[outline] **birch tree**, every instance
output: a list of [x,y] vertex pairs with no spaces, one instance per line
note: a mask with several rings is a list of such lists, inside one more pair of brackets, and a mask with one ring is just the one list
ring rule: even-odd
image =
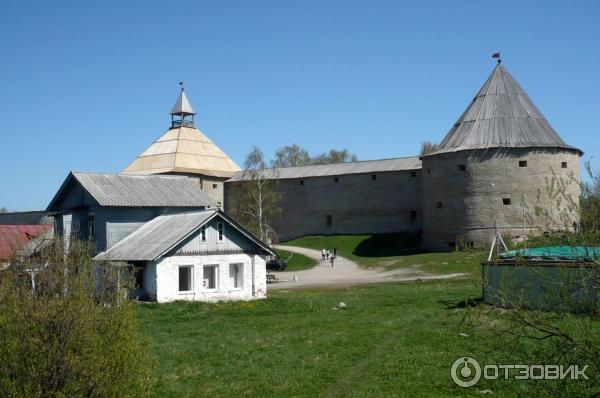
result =
[[267,168],[263,152],[255,146],[252,151],[248,154],[244,163],[244,178],[245,182],[240,186],[240,190],[234,212],[234,216],[247,228],[262,240],[272,239],[275,232],[270,224],[274,218],[279,216],[281,211],[279,207],[280,194],[276,190],[278,179],[277,172],[272,169]]

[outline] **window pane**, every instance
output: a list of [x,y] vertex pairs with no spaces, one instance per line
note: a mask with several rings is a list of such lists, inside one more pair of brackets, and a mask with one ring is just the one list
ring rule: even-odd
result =
[[188,291],[192,290],[191,285],[191,267],[180,267],[179,270],[179,291]]
[[203,270],[204,288],[209,289],[215,289],[216,287],[216,267],[212,266],[206,266]]
[[243,286],[243,266],[240,264],[230,264],[229,273],[230,281],[230,285],[234,288],[242,288]]

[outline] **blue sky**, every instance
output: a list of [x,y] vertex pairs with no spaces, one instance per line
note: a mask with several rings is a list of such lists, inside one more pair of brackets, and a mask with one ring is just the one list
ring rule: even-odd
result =
[[242,1],[238,2],[68,1],[41,2],[4,0],[0,4],[0,205],[13,210],[44,209],[70,170],[119,172],[169,127],[169,111],[178,94],[178,81],[183,80],[197,115],[197,126],[238,163],[255,144],[270,157],[278,146],[295,143],[315,154],[333,148],[347,148],[362,160],[417,155],[421,141],[440,142],[495,66],[490,54],[501,50],[504,64],[567,143],[585,150],[585,159],[600,158],[600,50],[600,1],[409,1]]

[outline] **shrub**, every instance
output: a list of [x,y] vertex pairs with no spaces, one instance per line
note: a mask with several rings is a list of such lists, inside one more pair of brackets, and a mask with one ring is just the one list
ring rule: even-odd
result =
[[63,251],[63,246],[59,241],[34,258],[14,261],[0,273],[0,391],[3,396],[53,397],[74,396],[143,396],[148,383],[147,361],[142,342],[138,334],[133,304],[120,299],[120,271],[113,267],[91,263],[91,245],[80,242],[71,242],[68,254]]

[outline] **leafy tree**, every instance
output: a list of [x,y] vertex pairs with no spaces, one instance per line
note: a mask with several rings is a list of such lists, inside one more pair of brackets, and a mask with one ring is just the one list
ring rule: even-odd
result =
[[308,165],[312,163],[309,153],[304,149],[295,144],[282,147],[276,151],[275,155],[275,159],[271,162],[273,167],[288,167],[301,166]]
[[294,144],[278,148],[275,154],[275,159],[271,161],[272,167],[290,167],[312,165],[318,165],[347,162],[353,162],[358,160],[355,154],[350,154],[347,149],[337,150],[333,149],[326,153],[314,156],[310,156],[307,150]]
[[332,149],[327,153],[325,153],[312,158],[311,164],[318,165],[338,163],[347,162],[354,162],[358,160],[357,155],[350,154],[348,150],[344,149],[339,151]]
[[8,211],[9,210],[5,207],[0,207],[0,213],[7,213]]
[[121,281],[125,280],[123,273],[113,266],[93,264],[89,254],[92,248],[88,242],[72,242],[69,254],[63,251],[64,245],[58,242],[33,258],[15,259],[0,274],[0,395],[11,397],[56,397],[79,396],[103,397],[114,396],[145,396],[149,378],[143,339],[138,335],[133,303],[121,300]]

